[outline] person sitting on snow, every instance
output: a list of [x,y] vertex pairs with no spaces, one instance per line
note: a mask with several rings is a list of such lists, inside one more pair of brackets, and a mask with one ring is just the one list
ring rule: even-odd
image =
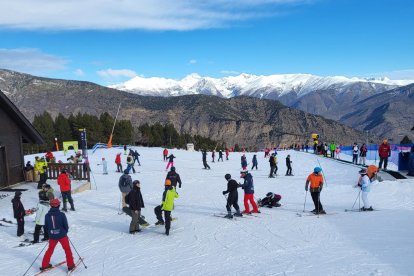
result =
[[267,193],[265,198],[261,199],[258,200],[258,205],[261,207],[266,207],[270,208],[275,207],[279,207],[282,205],[278,202],[282,199],[281,195],[272,193],[273,192],[268,192],[270,193]]

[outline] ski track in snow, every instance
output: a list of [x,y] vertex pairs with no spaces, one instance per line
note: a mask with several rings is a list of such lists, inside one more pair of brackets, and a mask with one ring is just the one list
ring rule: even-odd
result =
[[[254,178],[255,198],[262,198],[270,191],[283,195],[280,208],[261,208],[262,214],[229,220],[212,215],[225,212],[226,201],[221,192],[228,187],[223,175],[230,173],[236,181],[243,182],[239,177],[241,153],[231,153],[229,161],[210,163],[211,170],[202,170],[201,153],[178,150],[168,150],[177,157],[174,163],[183,182],[172,216],[179,218],[172,222],[170,236],[166,236],[164,226],[149,226],[134,236],[128,233],[130,217],[124,214],[118,215],[120,203],[118,184],[120,173],[116,173],[113,161],[119,149],[101,149],[94,153],[90,152],[91,167],[93,171],[92,184],[93,190],[73,195],[76,211],[67,213],[70,228],[69,236],[79,253],[84,257],[87,268],[80,267],[72,274],[77,275],[408,275],[414,275],[414,240],[412,236],[414,228],[414,180],[384,181],[372,187],[369,199],[378,212],[343,212],[350,209],[358,194],[358,190],[353,188],[358,178],[358,166],[352,166],[310,154],[294,151],[278,152],[278,176],[272,180],[268,178],[268,161],[261,152],[257,154],[260,170],[251,171]],[[136,166],[138,172],[131,177],[140,180],[145,206],[142,213],[150,224],[157,222],[153,210],[161,202],[167,162],[162,161],[162,148],[137,148],[142,166]],[[2,275],[22,275],[42,249],[44,244],[13,249],[24,238],[16,238],[15,227],[0,227],[0,261],[2,265]],[[313,209],[312,198],[304,190],[306,178],[318,164],[317,159],[321,163],[327,183],[321,194],[321,201],[325,210],[333,215],[299,217],[295,214],[303,211],[305,196],[307,212]],[[36,184],[21,184],[30,191],[23,193],[22,201],[26,209],[37,206]],[[13,220],[10,196],[0,200],[0,217]],[[291,154],[294,176],[285,176],[285,156]],[[58,245],[52,258],[52,264],[64,259],[63,249]],[[102,167],[97,165],[103,156],[108,160],[109,175],[102,175]],[[34,215],[26,217],[25,231],[29,232],[34,230]],[[27,275],[33,275],[41,264],[43,252]],[[48,275],[63,275],[66,266],[48,272]],[[243,191],[239,188],[239,207],[243,210]],[[52,187],[59,192],[56,181],[49,180]],[[56,158],[64,160],[63,153],[59,151]],[[249,162],[255,153],[246,153]],[[34,156],[26,156],[26,160],[34,161]],[[78,254],[72,249],[75,260]],[[126,156],[121,154],[125,165]],[[358,200],[354,208],[360,207]]]

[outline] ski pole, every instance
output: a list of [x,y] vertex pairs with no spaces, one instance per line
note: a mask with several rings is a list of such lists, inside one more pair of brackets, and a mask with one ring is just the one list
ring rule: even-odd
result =
[[321,166],[318,158],[317,161],[319,165],[320,169],[321,167],[322,174],[324,181],[324,182],[326,185],[327,188],[328,184],[325,176],[323,170],[322,166]]
[[29,267],[23,275],[24,276],[26,275],[29,270],[33,265],[40,255],[44,250],[48,244],[49,243],[46,243],[42,250],[40,252],[36,257],[34,261],[33,261]]
[[304,205],[303,212],[305,212],[305,208],[307,196],[307,192],[308,192],[306,189],[305,198]]
[[87,269],[87,267],[84,262],[83,259],[79,254],[76,248],[73,243],[69,237],[70,236],[66,236],[68,237],[68,239],[72,245],[72,246],[75,250],[75,251],[77,254],[79,258],[83,264],[85,269]]
[[358,198],[360,198],[360,194],[361,190],[359,190],[359,192],[355,200],[353,205],[352,205],[351,209],[353,209],[355,205]]

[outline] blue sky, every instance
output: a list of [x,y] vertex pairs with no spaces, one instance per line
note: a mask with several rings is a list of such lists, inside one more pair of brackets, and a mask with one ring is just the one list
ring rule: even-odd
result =
[[406,0],[216,0],[205,1],[185,0],[70,0],[16,0],[12,1],[0,0],[0,67],[46,77],[92,81],[104,85],[118,83],[139,75],[147,77],[155,76],[179,79],[191,73],[197,73],[203,76],[220,77],[242,73],[264,75],[290,73],[307,73],[325,76],[342,75],[352,77],[375,77],[386,76],[393,79],[414,79],[414,1]]

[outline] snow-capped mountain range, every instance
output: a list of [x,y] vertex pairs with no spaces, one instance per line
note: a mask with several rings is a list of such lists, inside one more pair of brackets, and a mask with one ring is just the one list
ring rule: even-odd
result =
[[333,90],[337,93],[347,91],[350,86],[360,83],[371,86],[374,91],[378,87],[382,91],[400,86],[407,85],[414,82],[414,80],[391,80],[387,78],[375,79],[353,78],[349,78],[341,76],[324,77],[308,74],[282,74],[265,76],[248,74],[241,74],[237,76],[230,76],[221,78],[203,77],[194,73],[187,76],[180,80],[157,77],[152,77],[148,78],[137,76],[123,83],[110,86],[112,88],[147,96],[176,96],[194,94],[214,95],[227,98],[244,95],[262,98],[267,98],[276,99],[293,92],[297,98],[314,91]]

